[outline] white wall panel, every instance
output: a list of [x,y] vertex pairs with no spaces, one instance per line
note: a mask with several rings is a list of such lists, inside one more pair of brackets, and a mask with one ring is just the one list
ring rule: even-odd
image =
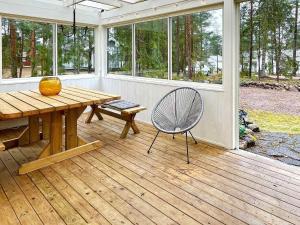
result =
[[[196,137],[202,140],[225,147],[230,148],[228,145],[228,139],[230,139],[230,132],[227,132],[232,128],[231,120],[227,119],[223,109],[227,105],[224,100],[224,91],[200,90],[199,91],[204,100],[204,104],[205,104],[203,117],[198,126],[195,127],[193,131]],[[142,112],[138,114],[137,119],[151,124],[151,113],[153,108],[160,98],[171,90],[175,88],[173,84],[171,85],[148,83],[133,80],[102,78],[101,87],[103,91],[109,92],[121,95],[124,99],[135,102],[147,107],[147,111]]]

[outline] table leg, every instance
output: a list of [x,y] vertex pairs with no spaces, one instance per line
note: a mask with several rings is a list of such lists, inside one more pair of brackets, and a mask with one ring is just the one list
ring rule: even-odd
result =
[[80,116],[86,108],[87,107],[81,107],[83,108],[75,109],[70,109],[66,112],[65,123],[65,134],[66,150],[78,147],[79,143],[78,141],[77,126],[77,121]]
[[39,123],[39,116],[32,116],[30,117],[29,118],[29,125],[28,123],[29,129],[29,143],[31,144],[39,141],[40,140]]
[[51,118],[51,114],[46,114],[41,117],[42,119],[42,130],[43,140],[49,140],[50,136],[50,130]]
[[65,119],[65,146],[66,150],[77,147],[78,146],[77,131],[77,126],[78,112],[76,109],[71,110],[73,109],[67,111]]
[[52,112],[51,115],[50,134],[50,138],[49,142],[50,146],[50,150],[51,154],[55,154],[61,152],[62,150],[62,112],[60,111],[55,111],[57,112]]

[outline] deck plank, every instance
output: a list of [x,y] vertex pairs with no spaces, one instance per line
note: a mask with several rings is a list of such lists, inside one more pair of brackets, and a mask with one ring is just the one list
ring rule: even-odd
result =
[[[153,151],[149,156],[146,152],[155,134],[155,130],[152,126],[142,123],[137,123],[142,133],[135,135],[131,133],[123,140],[119,139],[119,135],[124,125],[122,121],[106,116],[103,121],[92,120],[91,124],[84,124],[84,115],[79,121],[78,127],[80,136],[89,141],[101,140],[103,146],[93,151],[30,173],[24,176],[18,176],[16,172],[19,164],[36,159],[46,142],[13,149],[0,153],[0,224],[46,224],[51,225],[76,224],[133,224],[146,225],[163,224],[169,225],[182,224],[186,225],[193,224],[260,225],[265,224],[280,225],[299,224],[300,218],[299,170],[297,168],[245,152],[227,151],[203,142],[196,145],[191,142],[190,147],[191,165],[186,165],[185,146],[184,137],[177,135],[174,141],[171,136],[161,135],[153,147]],[[58,96],[59,99],[51,99],[53,104],[65,101],[69,101],[77,105],[76,100],[71,100],[69,93],[66,97]],[[101,93],[96,92],[89,95],[99,97]],[[72,96],[77,99],[84,96]],[[79,94],[84,94],[84,88]]]
[[17,217],[3,190],[2,186],[0,184],[0,218],[1,224],[6,225],[12,225],[12,224],[16,225],[20,225],[20,222]]
[[[160,224],[173,225],[177,223],[170,218],[165,215],[160,211],[151,205],[144,201],[142,199],[140,195],[135,195],[127,189],[102,172],[80,157],[76,157],[71,160],[76,164],[77,168],[79,166],[83,168],[85,173],[90,175],[98,181],[102,183],[102,184],[120,197],[126,202],[131,205],[135,207],[142,213],[156,224]],[[73,169],[75,164],[72,164]]]
[[103,199],[83,182],[73,174],[68,171],[61,163],[51,166],[56,172],[62,176],[64,180],[68,182],[68,184],[72,185],[82,197],[83,197],[96,209],[106,218],[109,219],[112,224],[117,224],[132,225],[132,223],[116,210],[106,201]]
[[121,198],[113,192],[112,192],[100,182],[96,179],[89,173],[87,173],[81,168],[73,162],[69,161],[66,161],[62,163],[65,167],[81,180],[85,183],[95,192],[102,198],[108,202],[117,210],[124,216],[134,224],[154,225],[155,223],[151,222],[148,218],[141,213],[135,208],[126,202]]
[[18,176],[17,173],[19,166],[12,156],[14,154],[16,155],[19,150],[16,148],[10,150],[10,152],[3,152],[0,156],[2,160],[8,169],[14,179],[20,188],[26,196],[29,202],[41,219],[44,224],[54,224],[61,225],[65,224],[63,221],[46,199],[44,197],[27,175],[23,176]]
[[[226,195],[220,191],[217,190],[224,190],[224,186],[222,184],[214,183],[214,187],[219,189],[210,190],[212,188],[211,187],[204,183],[196,182],[198,181],[193,181],[192,183],[199,191],[200,193],[200,190],[205,190],[209,191],[210,195],[212,196],[216,195],[217,197],[222,199],[223,201],[211,202],[215,205],[218,205],[218,207],[222,207],[225,203],[223,202],[227,202],[238,206],[243,206],[242,210],[240,213],[240,218],[245,220],[250,223],[255,224],[255,217],[253,217],[253,215],[260,214],[264,217],[269,217],[268,220],[275,224],[274,218],[276,220],[273,215],[263,213],[262,211],[253,206],[249,204],[246,204],[242,201],[233,197],[234,196],[238,194],[236,190],[227,188],[226,190],[231,190],[231,192],[232,196]],[[184,175],[180,175],[175,169],[173,170],[168,169],[168,173],[170,173],[177,178],[186,181],[192,178],[190,178]],[[234,208],[230,210],[235,210],[237,211],[233,211],[235,216],[239,216],[237,209]],[[249,211],[253,213],[252,218],[250,213],[250,215],[243,215],[243,213],[247,212]],[[278,219],[277,224],[284,224],[284,221]],[[163,159],[154,156],[155,161],[153,162],[158,161]],[[253,202],[254,198],[250,197],[248,201]],[[228,204],[225,208],[226,211],[226,209],[230,212],[228,209],[230,209],[230,204],[228,207]],[[120,146],[120,143],[115,143],[114,147]],[[130,148],[129,146],[125,146],[122,150],[126,148]],[[143,148],[138,148],[133,150],[138,151],[138,149],[142,149]],[[160,167],[164,168],[163,164]],[[144,153],[146,153],[146,150],[144,150]],[[206,180],[207,183],[210,180]],[[279,212],[282,210],[276,210]],[[257,224],[259,224],[259,221],[257,221]],[[212,185],[211,183],[208,184]],[[204,195],[199,194],[202,196]],[[289,215],[286,216],[289,217]],[[178,167],[178,162],[177,165]],[[184,163],[183,166],[185,165]],[[212,201],[212,197],[211,200]]]
[[[50,204],[60,216],[63,220],[65,224],[70,225],[74,224],[81,225],[86,225],[87,223],[83,218],[71,205],[57,190],[47,179],[40,171],[33,171],[35,172],[28,173],[28,175],[32,181],[39,190],[44,196]],[[36,153],[32,154],[33,152],[38,150],[38,146],[36,145],[31,148],[36,148],[32,151],[16,151],[12,153],[15,160],[21,164],[22,163],[28,161]],[[26,156],[28,152],[29,156]]]
[[22,225],[41,225],[43,224],[39,217],[34,210],[24,194],[17,184],[11,176],[2,161],[0,161],[0,183],[11,205],[19,220]]
[[[268,204],[264,201],[260,201],[259,198],[254,198],[251,195],[254,190],[249,190],[248,195],[247,192],[241,192],[237,189],[233,189],[229,187],[224,188],[222,184],[214,183],[213,183],[215,187],[228,193],[232,195],[233,196],[237,196],[245,201],[250,203],[257,207],[259,207],[262,209],[267,210],[272,213],[274,210],[274,206],[276,206],[275,209],[275,213],[276,211],[276,207],[278,207],[276,212],[281,212],[282,210],[281,208],[292,210],[292,212],[299,215],[299,207],[296,207],[287,203],[278,201],[277,199],[264,195],[258,192],[257,193],[261,195],[257,196],[264,200],[266,200],[270,202],[270,204]],[[129,145],[125,145],[129,151],[137,152],[139,150],[130,150],[130,149],[135,147],[133,147]],[[119,143],[115,143],[115,148],[119,148],[121,140]],[[105,131],[101,128],[96,129],[95,126],[93,130],[101,130],[105,133]],[[114,141],[110,140],[106,140],[106,142],[114,143],[115,139]],[[269,192],[270,196],[272,196],[273,192]],[[142,150],[145,155],[146,151],[147,150]],[[114,136],[110,134],[109,133],[108,137]],[[105,134],[102,134],[101,135],[102,138]],[[126,143],[130,142],[127,139]],[[156,160],[160,158],[154,158]],[[286,213],[282,213],[280,214],[284,214]],[[134,144],[137,145],[137,143]]]
[[[195,149],[201,149],[200,153],[201,157],[196,158],[196,160],[202,160],[202,156],[215,161],[215,165],[220,164],[228,165],[228,168],[232,168],[239,173],[239,175],[243,172],[248,175],[250,174],[253,177],[249,178],[256,181],[255,182],[261,181],[256,179],[260,178],[265,185],[267,183],[262,180],[266,180],[272,183],[268,186],[276,189],[281,187],[280,184],[285,184],[288,189],[283,189],[283,193],[288,193],[290,189],[295,191],[291,192],[291,196],[295,197],[296,196],[300,196],[298,190],[297,192],[299,186],[289,183],[278,178],[264,173],[257,173],[257,169],[251,169],[237,164],[239,159],[235,159],[234,163],[232,163],[232,159],[224,158],[223,155],[229,153],[221,150],[221,151],[217,149],[207,146],[191,145],[190,148]],[[169,146],[175,147],[171,150],[181,154],[185,151],[185,141],[178,142],[174,143],[172,139],[161,138],[156,144],[156,148],[161,149],[168,149],[168,145]],[[141,125],[144,131],[144,135],[139,140],[144,143],[148,143],[153,140],[154,131],[150,132],[150,126]],[[119,121],[115,121],[115,119],[111,119],[109,125],[110,127],[120,129]],[[288,177],[293,179],[294,174]],[[295,166],[291,166],[292,168]],[[190,156],[193,157],[193,155]]]

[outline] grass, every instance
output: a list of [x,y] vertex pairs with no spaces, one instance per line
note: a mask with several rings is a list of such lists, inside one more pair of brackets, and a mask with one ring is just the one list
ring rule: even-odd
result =
[[280,114],[271,112],[260,111],[254,110],[247,110],[250,121],[254,122],[259,126],[261,130],[271,132],[278,132],[290,134],[300,134],[300,116],[296,116],[284,114]]

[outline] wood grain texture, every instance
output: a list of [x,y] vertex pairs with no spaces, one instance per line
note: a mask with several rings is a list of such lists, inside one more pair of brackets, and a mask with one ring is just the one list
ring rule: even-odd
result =
[[42,96],[37,90],[16,92],[0,93],[0,120],[4,120],[13,119],[30,116],[36,115],[40,115],[51,112],[55,111],[59,111],[86,106],[90,105],[103,103],[109,101],[119,99],[120,97],[115,95],[95,93],[94,91],[89,92],[88,90],[79,90],[72,88],[67,87],[62,90],[60,94],[56,96]]
[[53,111],[53,106],[50,105],[42,101],[38,100],[37,99],[30,96],[24,94],[20,92],[12,92],[8,94],[14,97],[19,100],[24,102],[39,110],[39,112],[40,114],[49,112]]
[[56,153],[47,157],[41,158],[34,161],[23,164],[22,165],[19,170],[19,174],[25,174],[32,171],[37,170],[67,159],[84,153],[95,149],[100,147],[100,141],[95,141],[78,147],[70,150],[58,153]]
[[95,117],[90,124],[84,124],[85,114],[79,119],[78,128],[78,134],[88,142],[101,140],[101,147],[94,150],[51,165],[45,168],[21,176],[17,176],[18,165],[32,160],[40,154],[41,146],[36,144],[14,149],[0,153],[0,205],[5,209],[0,214],[0,218],[10,215],[13,224],[28,224],[28,219],[33,218],[32,224],[111,224],[164,224],[168,225],[189,224],[261,225],[265,224],[280,225],[298,225],[300,220],[300,195],[299,191],[300,169],[242,151],[224,151],[204,143],[192,144],[191,138],[190,151],[191,164],[187,165],[185,159],[185,138],[177,134],[174,141],[171,136],[161,134],[153,147],[153,153],[147,155],[147,150],[155,134],[155,130],[152,126],[137,122],[142,134],[135,135],[129,134],[127,139],[120,139],[119,135],[126,122],[106,115],[103,121],[97,121]]
[[34,115],[35,115],[39,114],[39,110],[28,103],[27,103],[12,96],[7,93],[0,93],[0,99],[1,99],[7,103],[11,105],[15,108],[19,110],[22,114],[23,117]]

